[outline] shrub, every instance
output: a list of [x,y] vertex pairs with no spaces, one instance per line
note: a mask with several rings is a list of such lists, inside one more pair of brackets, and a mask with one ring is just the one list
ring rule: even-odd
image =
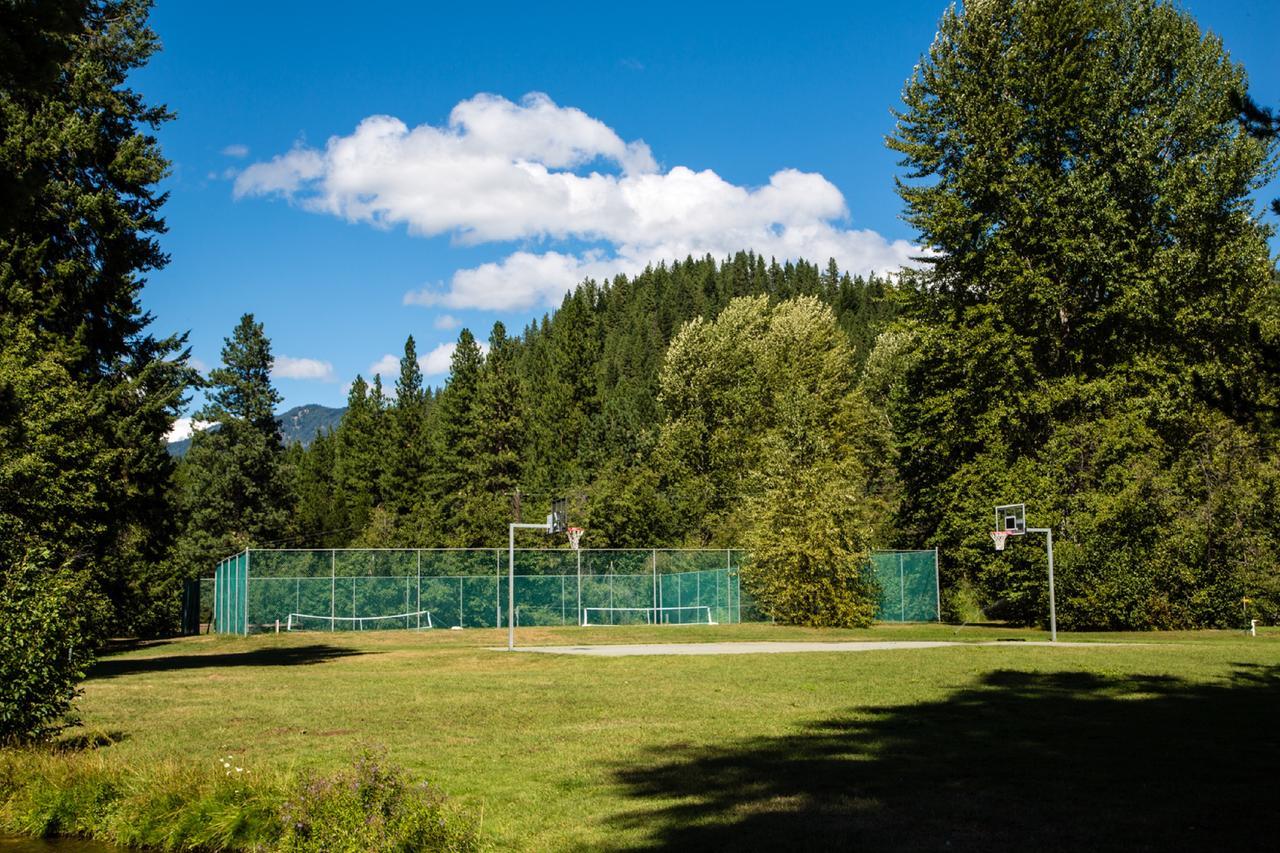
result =
[[211,772],[176,763],[127,768],[100,751],[65,752],[48,749],[0,750],[0,832],[42,837],[58,835],[88,837],[120,845],[166,850],[210,849],[244,851],[467,851],[480,849],[479,835],[471,820],[441,793],[423,783],[413,784],[402,769],[390,767],[377,755],[363,754],[353,766],[327,775],[297,776],[255,772],[222,759]]

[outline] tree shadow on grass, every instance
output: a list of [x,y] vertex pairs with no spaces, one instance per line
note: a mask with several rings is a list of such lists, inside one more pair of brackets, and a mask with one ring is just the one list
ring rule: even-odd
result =
[[367,654],[363,651],[324,644],[273,648],[263,648],[231,653],[107,658],[100,660],[89,670],[88,678],[92,680],[112,678],[125,675],[205,668],[288,666],[318,664],[346,657]]
[[627,795],[645,800],[615,821],[645,834],[644,849],[719,850],[1023,850],[1030,851],[1267,849],[1280,838],[1280,667],[1238,665],[1232,680],[1209,686],[1162,676],[1113,678],[1081,673],[994,672],[941,701],[873,709],[822,722],[794,735],[744,740],[724,747],[663,749],[615,773]]

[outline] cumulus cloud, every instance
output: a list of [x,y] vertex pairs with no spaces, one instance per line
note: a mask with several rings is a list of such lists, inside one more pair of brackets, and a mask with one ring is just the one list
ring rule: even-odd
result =
[[[453,354],[456,348],[456,342],[447,342],[434,347],[429,353],[419,358],[419,364],[424,374],[428,376],[442,376],[449,373]],[[481,340],[479,347],[482,353],[487,355],[489,351],[489,345]]]
[[166,444],[184,440],[191,437],[194,431],[202,431],[208,428],[212,422],[198,421],[191,418],[177,418],[165,436]]
[[523,243],[502,260],[456,271],[447,284],[406,293],[405,304],[503,310],[555,304],[581,278],[633,274],[651,263],[707,255],[722,257],[744,248],[781,259],[805,258],[820,263],[831,257],[853,273],[888,272],[907,265],[921,250],[905,241],[888,241],[874,231],[848,228],[849,213],[842,193],[822,175],[785,168],[775,172],[763,186],[749,187],[729,183],[713,171],[679,166],[661,170],[643,140],[627,141],[600,120],[534,92],[517,103],[486,93],[457,104],[444,126],[410,126],[391,116],[370,116],[349,135],[331,137],[322,150],[301,145],[268,161],[252,164],[236,177],[235,196],[282,196],[301,208],[383,228],[401,226],[417,236],[450,235],[458,244]]
[[278,379],[290,379],[323,381],[327,382],[336,381],[336,375],[332,364],[326,361],[307,358],[295,358],[285,355],[274,357],[271,378]]
[[384,378],[384,382],[389,377],[393,378],[399,376],[400,362],[400,358],[390,354],[385,354],[376,362],[370,365],[369,370],[369,376],[379,375]]
[[[453,315],[447,314],[440,314],[434,319],[433,324],[434,328],[440,330],[452,330],[460,327],[461,323]],[[406,298],[410,295],[406,293]]]

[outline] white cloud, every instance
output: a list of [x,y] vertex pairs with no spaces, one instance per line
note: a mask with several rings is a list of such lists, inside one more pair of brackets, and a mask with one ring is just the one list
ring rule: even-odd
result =
[[[921,249],[904,241],[888,241],[874,231],[847,228],[848,211],[842,193],[820,174],[781,168],[761,187],[738,186],[709,170],[696,171],[680,165],[661,171],[644,141],[626,141],[604,123],[575,108],[557,106],[548,96],[534,93],[517,103],[486,93],[457,104],[445,126],[420,125],[412,128],[392,116],[370,116],[349,135],[331,137],[322,150],[302,146],[243,170],[235,181],[235,196],[283,196],[303,208],[381,227],[405,226],[412,235],[450,235],[461,244],[520,241],[524,244],[502,260],[455,272],[447,284],[405,294],[405,304],[505,310],[555,304],[583,277],[609,278],[618,273],[634,274],[653,262],[711,255],[721,258],[743,248],[781,259],[805,258],[820,264],[832,257],[851,273],[888,272],[907,264]],[[531,240],[553,244],[545,248],[528,245]],[[564,243],[593,244],[584,251]]]
[[166,443],[171,443],[189,438],[196,431],[201,431],[208,428],[212,422],[198,421],[189,418],[177,418],[173,424],[170,430],[165,436]]
[[193,356],[188,359],[188,365],[203,375],[208,373],[209,368],[207,364],[200,359]]
[[[447,342],[437,346],[424,356],[419,358],[419,364],[424,374],[428,376],[443,376],[449,373],[453,354],[456,348],[456,342]],[[481,340],[478,344],[482,354],[487,355],[489,351],[489,345]]]
[[295,358],[285,355],[281,355],[274,358],[272,370],[272,379],[283,379],[312,380],[328,382],[336,381],[336,375],[332,364],[326,361],[307,358]]
[[232,157],[237,159],[246,157],[251,152],[247,145],[239,144],[230,144],[223,148],[221,152],[224,156]]
[[386,380],[390,377],[392,380],[399,375],[400,365],[400,358],[390,354],[385,354],[376,362],[369,366],[369,376],[371,380],[374,375],[381,375],[384,380],[384,384],[388,384]]
[[[433,322],[434,328],[438,330],[452,330],[460,327],[461,323],[457,318],[449,314],[439,314]],[[406,294],[406,301],[409,295],[410,294]]]

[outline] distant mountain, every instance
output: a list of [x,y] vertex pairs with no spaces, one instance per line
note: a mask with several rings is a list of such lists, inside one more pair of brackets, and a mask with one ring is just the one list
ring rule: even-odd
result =
[[[317,405],[302,405],[291,409],[281,414],[277,418],[285,446],[298,442],[306,448],[318,433],[331,429],[336,429],[346,411],[346,407],[334,408]],[[169,443],[168,448],[171,455],[180,457],[185,455],[191,444],[191,438]]]

